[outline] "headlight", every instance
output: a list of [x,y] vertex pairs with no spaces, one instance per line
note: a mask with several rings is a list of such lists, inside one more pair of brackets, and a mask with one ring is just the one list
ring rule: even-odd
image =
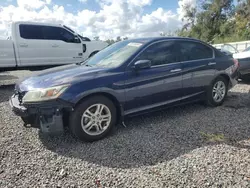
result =
[[30,91],[27,92],[23,98],[23,102],[33,102],[44,101],[54,99],[59,97],[69,86],[70,85],[61,85],[63,86],[59,86],[48,88],[42,89],[38,89]]

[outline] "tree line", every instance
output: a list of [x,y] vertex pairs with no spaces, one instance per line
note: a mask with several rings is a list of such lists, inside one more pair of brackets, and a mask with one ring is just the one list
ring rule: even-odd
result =
[[177,34],[180,36],[197,38],[210,43],[217,43],[232,42],[239,41],[250,40],[250,0],[239,0],[236,2],[233,0],[208,0],[204,1],[200,0],[195,8],[190,5],[186,5],[184,8],[186,13],[183,19],[185,23],[183,27]]
[[[117,40],[111,39],[106,40],[106,42],[110,45],[117,42],[124,40],[127,40],[129,38],[127,37],[123,37],[123,38],[119,36],[115,39]],[[95,39],[94,40],[98,41],[101,39],[97,36],[93,38]]]

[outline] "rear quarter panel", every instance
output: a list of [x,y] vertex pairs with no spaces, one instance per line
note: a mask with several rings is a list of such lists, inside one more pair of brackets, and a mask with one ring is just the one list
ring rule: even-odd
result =
[[233,65],[234,67],[234,63],[233,58],[225,56],[226,57],[217,57],[216,60],[216,74],[219,74],[224,73],[228,75],[229,76],[230,76],[230,72],[229,70]]
[[220,75],[227,75],[229,78],[230,84],[229,82],[231,88],[232,87],[236,84],[237,84],[238,73],[238,69],[235,70],[235,68],[234,59],[230,57],[226,56],[222,57],[217,57],[216,60],[217,64],[216,65],[216,77]]

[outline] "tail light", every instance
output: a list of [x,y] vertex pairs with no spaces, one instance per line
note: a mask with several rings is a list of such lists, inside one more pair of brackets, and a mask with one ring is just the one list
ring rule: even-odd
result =
[[239,66],[239,61],[237,59],[233,59],[234,63],[234,65],[237,69]]

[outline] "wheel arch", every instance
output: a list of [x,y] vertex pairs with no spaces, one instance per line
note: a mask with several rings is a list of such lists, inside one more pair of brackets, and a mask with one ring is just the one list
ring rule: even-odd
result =
[[227,80],[229,84],[230,81],[230,79],[229,75],[225,74],[221,74],[218,76],[221,76]]
[[79,99],[75,105],[76,106],[83,102],[83,101],[88,99],[89,98],[99,96],[103,96],[107,98],[112,101],[115,106],[115,107],[117,111],[117,121],[120,122],[118,121],[123,121],[124,112],[123,107],[123,106],[118,100],[115,96],[107,92],[94,92],[96,93],[91,93],[85,96],[83,96],[80,100]]
[[97,50],[93,52],[89,55],[89,58],[93,56],[94,55],[100,51],[98,50]]
[[230,76],[229,75],[225,73],[220,73],[222,74],[218,74],[212,81],[213,82],[219,77],[221,76],[222,77],[226,80],[228,85],[226,86],[229,87],[230,85]]

